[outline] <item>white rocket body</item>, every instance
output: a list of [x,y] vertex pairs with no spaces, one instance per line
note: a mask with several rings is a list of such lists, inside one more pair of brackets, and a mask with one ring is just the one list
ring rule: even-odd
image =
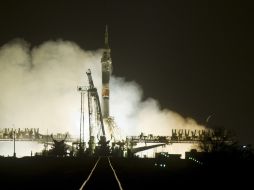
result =
[[108,32],[107,27],[106,25],[105,38],[105,48],[103,52],[103,55],[101,59],[102,69],[102,112],[103,118],[108,118],[110,113],[109,105],[110,91],[109,85],[110,81],[110,77],[112,72],[112,63],[108,41]]

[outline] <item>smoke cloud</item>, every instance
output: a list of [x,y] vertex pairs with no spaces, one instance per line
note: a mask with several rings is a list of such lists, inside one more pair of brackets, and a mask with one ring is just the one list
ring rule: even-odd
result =
[[[31,48],[29,43],[19,39],[3,45],[0,50],[0,128],[39,128],[43,134],[48,129],[49,133],[64,132],[69,132],[74,135],[78,135],[79,131],[80,103],[80,95],[76,88],[79,85],[83,85],[88,86],[88,81],[85,73],[90,67],[95,85],[100,93],[101,87],[101,67],[100,62],[102,51],[87,51],[83,50],[76,44],[72,42],[60,40],[46,42],[37,47]],[[125,135],[137,135],[142,132],[146,134],[163,135],[171,135],[171,129],[199,129],[204,127],[199,125],[192,118],[184,118],[180,115],[170,110],[161,109],[158,102],[152,98],[142,102],[142,89],[136,82],[126,82],[123,78],[111,77],[111,88],[110,111],[118,126]],[[86,125],[88,131],[88,123],[86,119]]]

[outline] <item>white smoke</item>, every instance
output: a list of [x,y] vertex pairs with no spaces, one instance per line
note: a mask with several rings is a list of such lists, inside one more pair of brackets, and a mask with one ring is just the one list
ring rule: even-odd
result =
[[[50,133],[61,132],[70,132],[71,134],[78,135],[79,131],[80,103],[80,95],[76,88],[79,85],[88,85],[87,78],[85,73],[90,67],[96,87],[101,90],[101,68],[100,61],[102,51],[84,51],[76,44],[72,42],[59,40],[46,42],[37,47],[31,49],[28,43],[22,40],[15,40],[2,46],[0,52],[0,128],[10,128],[14,126],[17,128],[40,128],[40,131],[44,132],[48,129]],[[184,118],[175,112],[168,110],[161,110],[158,102],[153,99],[142,101],[142,89],[136,82],[126,82],[123,78],[111,77],[111,97],[110,102],[111,114],[115,119],[119,128],[123,131],[125,135],[138,135],[141,131],[147,134],[164,135],[170,135],[172,129],[199,129],[203,127],[199,125],[192,119]]]
[[111,84],[111,97],[110,101],[112,110],[112,114],[115,118],[117,123],[121,128],[123,132],[128,135],[136,135],[141,133],[141,132],[147,135],[152,134],[158,135],[167,136],[171,135],[172,129],[200,129],[205,128],[197,123],[193,118],[184,118],[179,114],[170,110],[166,109],[161,109],[159,103],[154,99],[150,98],[142,102],[142,89],[137,83],[133,82],[127,82],[122,78],[112,77]]
[[[0,87],[1,91],[0,96],[0,128],[7,128],[15,126],[15,128],[39,128],[43,133],[48,129],[50,133],[54,132],[64,132],[68,131],[73,134],[77,134],[79,130],[79,118],[80,96],[75,87],[81,84],[87,84],[85,72],[88,68],[95,70],[99,69],[100,51],[83,51],[75,43],[60,40],[55,42],[51,41],[44,43],[38,47],[30,49],[28,44],[24,41],[20,40],[16,40],[1,47],[0,54]],[[99,76],[98,73],[94,73],[94,77],[97,85]]]

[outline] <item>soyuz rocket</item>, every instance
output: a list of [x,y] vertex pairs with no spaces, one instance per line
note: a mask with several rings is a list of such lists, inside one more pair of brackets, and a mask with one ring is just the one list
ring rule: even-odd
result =
[[109,116],[109,105],[110,91],[109,87],[110,77],[112,72],[112,68],[111,51],[109,47],[108,38],[108,28],[106,24],[104,44],[105,46],[103,52],[102,59],[101,57],[102,73],[102,111],[103,109],[102,114],[103,118],[108,118]]

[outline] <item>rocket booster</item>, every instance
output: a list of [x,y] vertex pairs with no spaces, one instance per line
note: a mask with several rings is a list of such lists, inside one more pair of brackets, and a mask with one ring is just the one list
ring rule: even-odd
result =
[[106,25],[105,36],[105,46],[101,60],[102,68],[102,102],[103,114],[103,118],[108,118],[109,116],[109,103],[110,91],[109,86],[110,78],[112,71],[112,62],[111,57],[110,50],[108,42],[108,29]]

